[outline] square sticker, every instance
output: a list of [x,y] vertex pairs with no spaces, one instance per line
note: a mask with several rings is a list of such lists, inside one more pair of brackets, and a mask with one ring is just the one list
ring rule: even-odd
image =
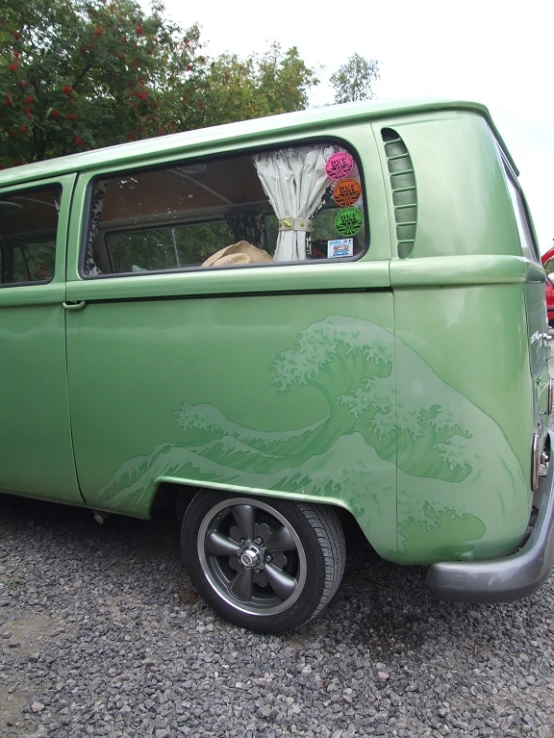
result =
[[353,256],[353,238],[347,238],[345,239],[336,239],[328,241],[328,258],[347,257]]

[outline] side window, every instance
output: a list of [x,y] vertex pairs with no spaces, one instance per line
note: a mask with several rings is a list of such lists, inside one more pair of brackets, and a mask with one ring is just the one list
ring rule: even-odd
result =
[[138,271],[156,271],[179,268],[201,263],[220,248],[221,243],[232,243],[233,235],[228,225],[224,221],[202,224],[195,224],[144,230],[115,232],[107,235],[107,245],[115,273],[124,273]]
[[357,256],[367,248],[368,233],[360,174],[354,153],[339,144],[313,144],[198,161],[176,163],[162,169],[131,172],[94,180],[91,184],[89,222],[82,247],[81,275],[88,277],[186,269],[322,261],[340,262]]
[[528,215],[527,206],[523,198],[521,191],[516,186],[508,174],[508,185],[515,215],[523,256],[536,262],[540,263],[538,251],[534,241]]
[[0,253],[1,285],[8,285],[44,283],[50,281],[54,274],[57,226],[61,187],[45,187],[0,195]]

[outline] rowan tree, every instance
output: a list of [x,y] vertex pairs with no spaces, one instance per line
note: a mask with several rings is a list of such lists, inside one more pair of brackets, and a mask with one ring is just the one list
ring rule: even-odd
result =
[[309,88],[318,82],[293,48],[283,52],[277,43],[265,54],[243,58],[227,54],[211,59],[202,53],[199,28],[195,25],[185,30],[165,19],[163,3],[154,1],[148,14],[133,0],[5,0],[0,7],[0,166],[10,166],[127,141],[226,122],[299,109],[307,106]]

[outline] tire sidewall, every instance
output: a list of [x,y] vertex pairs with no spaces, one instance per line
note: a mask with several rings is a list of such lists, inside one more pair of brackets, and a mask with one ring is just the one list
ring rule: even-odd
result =
[[261,633],[277,633],[293,629],[308,621],[320,603],[325,583],[325,562],[317,536],[313,528],[297,505],[292,501],[270,498],[264,498],[259,500],[279,512],[296,532],[304,549],[306,560],[306,580],[303,590],[297,600],[288,608],[276,614],[251,614],[234,607],[223,599],[207,577],[200,562],[198,552],[198,536],[201,525],[212,509],[224,500],[236,500],[238,504],[255,504],[259,501],[254,497],[205,490],[198,492],[191,502],[184,516],[181,531],[181,547],[183,557],[188,567],[191,580],[195,588],[207,603],[223,617],[236,625]]

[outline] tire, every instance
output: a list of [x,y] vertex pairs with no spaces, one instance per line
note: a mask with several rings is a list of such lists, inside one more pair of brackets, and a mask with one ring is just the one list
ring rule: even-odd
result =
[[345,559],[345,544],[344,535],[336,513],[331,508],[270,498],[262,499],[204,490],[194,497],[186,511],[181,530],[182,551],[193,585],[201,596],[224,618],[237,625],[259,633],[280,633],[299,627],[320,613],[337,591],[344,571]]

